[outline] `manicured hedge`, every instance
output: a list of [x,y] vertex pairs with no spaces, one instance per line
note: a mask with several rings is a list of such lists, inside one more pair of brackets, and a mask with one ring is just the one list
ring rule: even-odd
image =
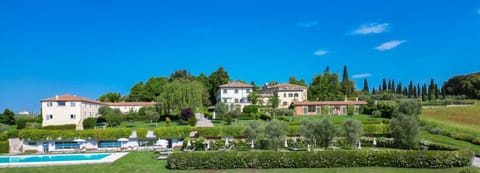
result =
[[9,141],[0,141],[0,153],[9,153]]
[[242,136],[242,132],[244,128],[245,127],[239,126],[230,126],[208,127],[195,127],[183,126],[181,127],[167,127],[155,128],[154,131],[155,135],[159,138],[179,138],[188,137],[190,132],[195,131],[199,132],[199,136],[204,137],[211,137],[238,136]]
[[144,139],[146,138],[148,129],[146,128],[140,128],[136,130],[137,137],[140,139]]
[[1,133],[0,136],[0,141],[4,141],[8,140],[8,133]]
[[76,125],[74,124],[68,124],[64,125],[56,125],[46,126],[42,127],[42,129],[51,130],[74,130],[76,129]]
[[71,130],[55,130],[33,129],[27,129],[19,131],[19,138],[26,139],[30,141],[47,140],[54,140],[60,138],[63,140],[72,140],[76,138],[89,139],[113,140],[121,138],[128,138],[131,134],[131,129],[125,128],[110,128],[105,129],[91,129],[79,131]]
[[167,164],[168,168],[173,169],[224,169],[247,168],[261,169],[270,168],[322,168],[345,167],[374,167],[372,166],[387,167],[418,168],[441,168],[462,167],[469,166],[473,157],[473,153],[466,151],[425,151],[421,150],[399,151],[387,150],[389,151],[375,151],[363,150],[361,151],[331,151],[309,152],[275,152],[271,151],[265,152],[205,152],[183,153],[173,153],[168,158]]

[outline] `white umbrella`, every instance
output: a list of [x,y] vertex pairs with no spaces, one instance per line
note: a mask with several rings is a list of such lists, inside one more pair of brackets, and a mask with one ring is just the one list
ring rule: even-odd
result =
[[229,146],[229,141],[227,137],[225,141],[225,146]]
[[361,146],[361,142],[359,140],[358,145],[358,149],[359,149],[363,148]]
[[284,144],[287,149],[288,147],[288,142],[286,138],[285,140],[285,144]]
[[252,140],[251,143],[251,148],[254,149],[254,140]]
[[191,147],[191,143],[190,138],[187,143],[188,148],[190,145]]
[[86,140],[78,138],[79,139],[74,139],[73,141],[78,143],[85,142],[86,142]]
[[376,138],[373,138],[373,145],[376,146],[377,144]]
[[116,141],[123,142],[128,142],[130,140],[126,138],[120,138]]

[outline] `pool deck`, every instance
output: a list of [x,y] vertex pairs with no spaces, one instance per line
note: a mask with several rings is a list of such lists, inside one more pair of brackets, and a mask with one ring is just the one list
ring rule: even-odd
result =
[[92,164],[101,164],[112,163],[124,156],[128,154],[128,152],[120,152],[116,153],[112,153],[108,156],[100,160],[92,160],[72,161],[65,161],[45,162],[34,162],[14,163],[0,163],[0,168],[17,167],[35,167],[54,166],[71,165]]

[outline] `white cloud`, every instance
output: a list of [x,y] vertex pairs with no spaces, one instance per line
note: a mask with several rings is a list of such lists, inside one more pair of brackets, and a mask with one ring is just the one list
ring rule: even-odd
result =
[[382,32],[387,32],[390,28],[390,24],[388,23],[376,24],[378,23],[374,23],[370,24],[366,24],[362,25],[358,28],[352,32],[352,34],[357,35],[375,34],[384,33]]
[[317,50],[316,50],[313,54],[317,56],[321,56],[326,54],[329,53],[325,50],[321,49]]
[[352,76],[353,79],[364,78],[372,76],[372,74],[370,73],[365,73],[361,74],[356,74]]
[[385,42],[374,48],[375,49],[380,51],[384,51],[392,49],[396,47],[405,42],[407,41],[405,40],[393,40],[391,41]]
[[319,23],[316,21],[310,21],[306,22],[299,22],[295,25],[306,28],[310,28],[315,26]]

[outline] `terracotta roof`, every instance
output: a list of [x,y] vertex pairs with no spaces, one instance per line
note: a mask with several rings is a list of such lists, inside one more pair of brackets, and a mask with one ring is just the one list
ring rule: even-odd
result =
[[282,83],[280,84],[275,85],[272,87],[278,87],[279,90],[296,90],[300,89],[302,90],[307,88],[307,87],[299,85],[292,84],[288,83]]
[[105,104],[109,106],[154,106],[158,103],[156,102],[102,102]]
[[66,95],[56,96],[54,97],[41,100],[41,102],[54,101],[80,101],[85,102],[98,104],[102,105],[115,106],[153,106],[157,103],[155,102],[100,102],[95,100],[89,99],[85,97],[81,97],[74,95],[64,94]]
[[294,102],[293,104],[296,106],[300,106],[317,105],[363,105],[368,103],[365,101],[313,101],[311,102]]
[[230,82],[226,84],[222,85],[220,85],[220,88],[253,88],[253,85],[246,84],[238,81],[233,81],[235,82]]
[[104,104],[104,103],[94,100],[89,99],[85,97],[81,97],[74,95],[64,94],[66,95],[56,96],[54,97],[41,100],[41,102],[52,101],[79,101],[93,103],[100,104]]

